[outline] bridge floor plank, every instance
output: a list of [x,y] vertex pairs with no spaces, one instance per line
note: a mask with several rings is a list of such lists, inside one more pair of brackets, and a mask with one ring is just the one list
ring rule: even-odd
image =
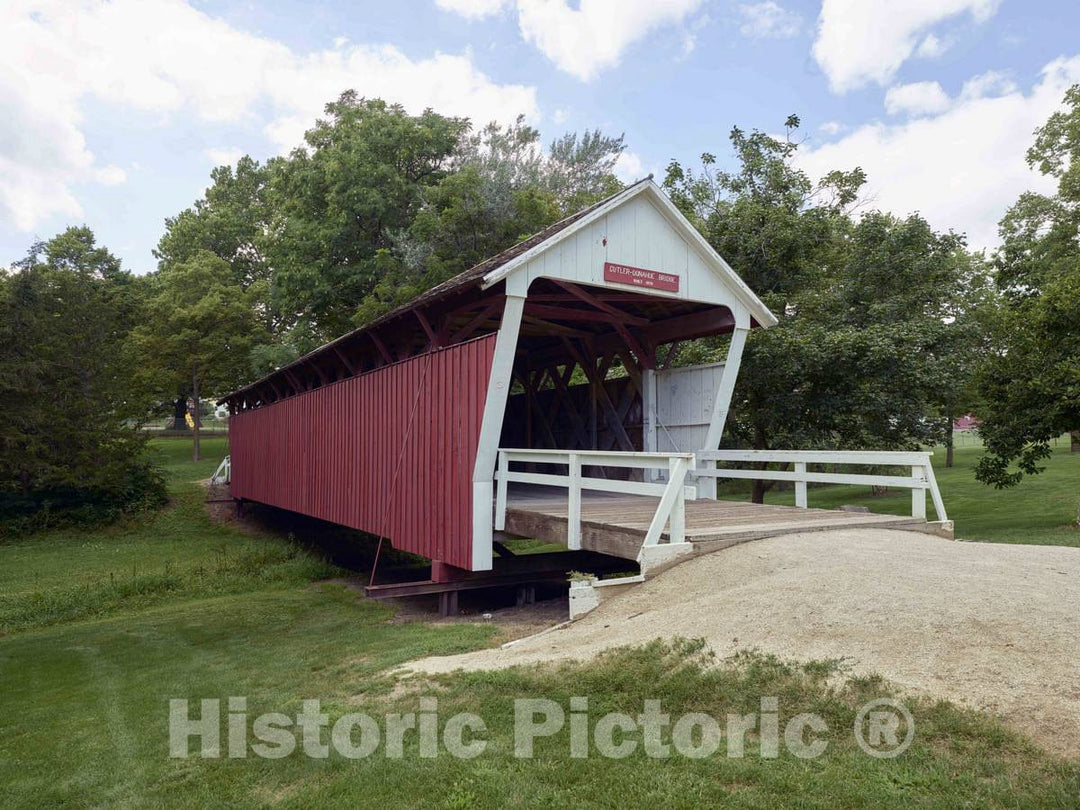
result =
[[[732,501],[700,499],[686,502],[686,540],[696,544],[713,544],[719,541],[739,542],[788,533],[832,529],[870,527],[911,528],[928,525],[924,520],[902,516],[760,504]],[[659,502],[656,497],[595,492],[582,492],[582,548],[635,559]],[[508,497],[506,532],[555,543],[564,543],[567,532],[567,496],[565,490],[548,487],[511,485]],[[665,532],[661,542],[669,540]]]

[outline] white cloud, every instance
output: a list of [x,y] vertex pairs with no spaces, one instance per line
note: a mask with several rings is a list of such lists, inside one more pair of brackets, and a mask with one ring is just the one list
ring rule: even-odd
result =
[[217,166],[222,165],[232,166],[245,154],[244,150],[233,147],[217,147],[203,150],[206,157]]
[[429,106],[450,115],[467,115],[479,122],[512,120],[521,112],[534,121],[539,116],[534,87],[496,84],[476,67],[470,54],[438,54],[415,61],[393,47],[336,43],[333,49],[299,54],[280,42],[248,34],[180,0],[9,0],[0,6],[0,95],[5,113],[0,120],[0,222],[27,231],[51,215],[78,216],[83,213],[72,187],[81,182],[121,183],[123,170],[98,164],[81,131],[82,107],[90,100],[157,116],[164,125],[174,115],[193,116],[204,121],[261,126],[279,149],[294,147],[328,102],[350,87],[364,95],[385,97],[416,113]]
[[569,112],[564,108],[556,108],[552,115],[552,120],[557,124],[561,124],[568,120],[569,116]]
[[93,177],[96,181],[104,185],[117,185],[125,183],[127,179],[127,175],[124,169],[115,165],[110,165],[95,169]]
[[950,47],[951,43],[938,37],[931,32],[920,43],[914,55],[923,58],[935,58],[941,55]]
[[951,103],[949,98],[939,83],[935,81],[927,81],[900,85],[889,88],[886,94],[884,103],[888,114],[906,113],[912,115],[936,114],[947,110]]
[[836,121],[827,121],[818,126],[818,130],[828,135],[834,135],[838,134],[846,129],[846,127],[843,123]]
[[519,28],[525,40],[533,44],[561,70],[585,81],[592,79],[603,69],[617,65],[624,51],[654,29],[679,22],[702,5],[702,0],[581,0],[579,8],[572,8],[566,0],[518,0]]
[[918,118],[899,125],[867,124],[836,141],[801,154],[800,165],[816,177],[830,170],[861,167],[868,173],[868,195],[876,206],[902,216],[918,210],[937,228],[951,228],[967,233],[974,248],[997,245],[997,221],[1024,190],[1052,191],[1054,184],[1027,168],[1024,154],[1033,141],[1033,131],[1060,105],[1066,90],[1080,79],[1080,56],[1057,59],[1043,67],[1040,80],[1027,94],[1017,89],[993,97],[962,94],[948,110],[937,116]]
[[965,81],[961,91],[961,99],[974,99],[998,95],[1006,95],[1017,91],[1017,85],[1006,73],[998,71],[989,71]]
[[[915,53],[917,46],[928,29],[949,18],[968,13],[978,22],[985,21],[996,12],[1001,0],[855,0],[824,0],[813,50],[814,57],[827,76],[834,92],[845,92],[873,82],[884,84],[890,81],[903,63]],[[942,42],[925,37],[921,40],[924,57],[942,49]]]
[[617,159],[614,166],[614,172],[617,178],[622,182],[627,183],[639,180],[645,177],[649,173],[645,170],[643,161],[639,155],[629,150],[624,150]]
[[786,38],[796,36],[802,28],[802,20],[801,16],[784,8],[772,0],[765,0],[762,2],[738,5],[738,10],[743,20],[740,31],[744,36],[756,39],[761,38]]
[[436,4],[440,9],[458,14],[471,19],[478,19],[496,14],[505,6],[507,0],[436,0]]

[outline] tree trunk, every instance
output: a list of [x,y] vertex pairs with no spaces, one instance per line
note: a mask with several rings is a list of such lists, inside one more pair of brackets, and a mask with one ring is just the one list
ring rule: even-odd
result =
[[179,393],[174,403],[174,415],[171,424],[167,425],[166,430],[183,431],[187,431],[188,428],[185,417],[187,413],[187,398],[183,393]]
[[952,468],[954,465],[954,440],[953,421],[951,417],[948,420],[945,445],[946,447],[946,455],[945,468]]
[[765,494],[768,488],[767,484],[764,480],[754,479],[752,482],[752,490],[751,497],[752,503],[759,504],[763,504]]
[[1080,430],[1075,430],[1070,432],[1070,453],[1080,453]]
[[[751,502],[757,504],[763,504],[765,494],[769,488],[769,482],[762,480],[754,479],[752,481]],[[767,444],[765,432],[763,428],[760,424],[755,424],[754,449],[759,450],[767,449]],[[759,469],[765,469],[768,465],[764,463],[760,465]]]
[[193,376],[193,399],[194,405],[193,424],[193,461],[197,462],[200,461],[200,405],[198,378],[197,374]]

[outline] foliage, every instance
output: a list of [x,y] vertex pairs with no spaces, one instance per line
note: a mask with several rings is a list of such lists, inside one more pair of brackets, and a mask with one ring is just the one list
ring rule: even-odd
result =
[[423,204],[409,228],[395,236],[395,256],[401,259],[398,275],[389,274],[377,285],[376,292],[358,311],[353,320],[359,325],[433,286],[511,246],[562,218],[616,191],[620,184],[611,171],[623,148],[623,138],[606,136],[598,131],[586,131],[581,138],[571,132],[554,141],[546,154],[540,149],[539,132],[519,119],[506,129],[495,123],[461,134],[444,178],[436,185],[423,189]]
[[144,458],[141,438],[129,421],[145,412],[146,403],[135,400],[127,384],[132,366],[123,344],[132,325],[141,315],[141,282],[121,269],[120,262],[96,242],[88,227],[71,228],[46,243],[37,243],[11,274],[0,272],[0,399],[6,406],[0,427],[0,525],[7,531],[19,532],[67,522],[86,524],[110,520],[125,512],[160,504],[165,496],[160,474]]
[[545,167],[546,171],[545,185],[559,203],[563,216],[569,215],[618,190],[621,185],[614,175],[614,166],[625,148],[623,134],[617,137],[604,135],[600,130],[587,130],[580,136],[576,133],[567,133],[551,143]]
[[284,322],[283,315],[272,307],[270,299],[271,268],[265,255],[265,236],[270,223],[266,196],[268,169],[245,155],[237,163],[236,167],[220,166],[211,171],[211,184],[194,206],[165,221],[166,229],[154,253],[163,271],[192,260],[201,251],[209,251],[229,264],[229,280],[248,294],[266,329],[272,330]]
[[[146,388],[164,397],[190,383],[198,411],[200,392],[223,393],[240,386],[248,376],[248,360],[251,347],[259,341],[261,328],[250,299],[252,295],[232,279],[225,261],[209,251],[199,251],[188,260],[166,268],[155,276],[144,322],[133,331],[132,341],[141,358],[140,375]],[[195,460],[198,460],[198,434],[195,430]]]
[[266,250],[274,268],[272,295],[278,306],[311,326],[321,340],[337,336],[353,326],[355,311],[399,260],[394,257],[392,234],[408,228],[422,203],[424,189],[436,185],[445,175],[449,159],[468,123],[463,119],[445,117],[429,110],[416,117],[407,114],[401,106],[361,97],[350,91],[326,106],[326,117],[305,134],[306,148],[295,149],[287,159],[272,162],[269,169],[270,238]]
[[1036,141],[1027,154],[1028,164],[1057,181],[1057,193],[1051,196],[1031,192],[1023,194],[1000,223],[1003,244],[997,255],[997,283],[1002,295],[1001,311],[994,324],[992,353],[981,372],[978,384],[986,404],[980,431],[989,450],[975,472],[982,482],[1005,488],[1041,471],[1050,450],[1049,441],[1065,431],[1080,431],[1080,194],[1080,84],[1067,91],[1064,109],[1052,115],[1036,134]]
[[[262,376],[355,326],[363,324],[618,188],[612,169],[623,148],[623,139],[592,131],[558,137],[544,153],[537,130],[520,119],[506,127],[493,123],[474,131],[468,121],[427,111],[414,117],[398,106],[347,92],[326,107],[326,117],[306,133],[304,147],[261,164],[245,156],[234,167],[216,167],[203,199],[169,220],[156,251],[162,273],[192,260],[204,250],[228,263],[227,283],[240,287],[262,328],[247,355],[251,373]],[[178,390],[188,394],[190,383]]]
[[[798,145],[789,137],[799,123],[793,115],[788,121],[789,138],[781,140],[760,132],[732,131],[730,138],[739,165],[734,172],[715,171],[715,156],[703,154],[701,171],[694,173],[673,161],[664,182],[674,201],[780,319],[776,328],[753,331],[745,349],[726,439],[759,449],[784,448],[902,449],[933,441],[943,433],[940,414],[954,389],[963,385],[955,359],[974,339],[973,331],[958,324],[974,304],[967,290],[984,285],[985,267],[965,250],[961,236],[935,233],[918,214],[904,219],[873,211],[856,220],[851,213],[866,178],[861,170],[831,173],[815,184],[795,163]],[[761,481],[753,497],[758,503],[769,485]],[[714,344],[705,354],[722,357],[723,347]]]

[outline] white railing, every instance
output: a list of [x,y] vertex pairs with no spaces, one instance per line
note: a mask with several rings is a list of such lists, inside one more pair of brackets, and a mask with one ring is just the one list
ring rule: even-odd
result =
[[230,483],[231,477],[231,467],[230,456],[226,455],[221,462],[211,479],[211,484]]
[[[807,508],[807,483],[846,484],[904,488],[911,489],[912,518],[926,519],[926,494],[929,490],[939,522],[948,520],[930,460],[932,452],[851,451],[723,450],[696,453],[698,461],[710,464],[708,468],[700,468],[695,471],[696,476],[701,477],[786,481],[795,482],[796,507]],[[807,465],[864,465],[908,467],[910,476],[897,475],[819,472],[807,471]],[[792,464],[792,470],[714,468],[717,461],[732,463],[770,462]]]
[[[666,525],[670,544],[685,543],[685,501],[697,499],[697,489],[685,484],[695,465],[694,453],[575,451],[537,449],[500,449],[496,474],[497,489],[496,498],[495,530],[505,529],[509,483],[519,483],[568,488],[568,509],[567,548],[574,550],[581,549],[581,494],[583,490],[654,496],[659,496],[660,500],[642,546],[657,546]],[[581,471],[584,465],[638,469],[663,469],[669,478],[666,483],[606,479],[584,476]],[[510,469],[510,465],[521,463],[568,466],[568,474],[538,473]]]

